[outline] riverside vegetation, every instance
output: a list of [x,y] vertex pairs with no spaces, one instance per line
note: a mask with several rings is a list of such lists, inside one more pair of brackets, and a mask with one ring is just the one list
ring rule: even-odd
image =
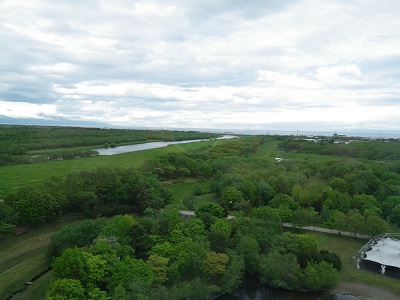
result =
[[[289,222],[296,226],[317,225],[373,236],[382,232],[395,231],[400,224],[400,166],[398,158],[400,144],[396,141],[377,141],[361,140],[357,143],[335,144],[329,139],[317,143],[296,137],[268,136],[243,136],[235,140],[204,142],[172,148],[120,155],[108,159],[106,165],[102,164],[106,157],[95,157],[0,167],[7,173],[17,169],[21,172],[35,166],[47,169],[46,179],[30,184],[34,179],[30,172],[26,172],[25,182],[4,190],[4,201],[0,201],[1,229],[5,243],[0,252],[6,254],[0,261],[0,270],[9,276],[24,273],[12,263],[24,262],[31,266],[39,262],[42,266],[35,275],[33,269],[26,272],[33,278],[51,265],[54,273],[47,277],[40,293],[49,299],[207,299],[212,295],[231,293],[240,285],[246,273],[256,276],[266,285],[293,290],[318,290],[331,288],[340,280],[359,280],[360,271],[350,270],[348,252],[343,257],[343,251],[326,242],[329,238],[321,235],[282,231],[282,222]],[[44,233],[53,225],[58,229],[64,221],[68,223],[52,236],[48,235],[42,246],[32,244],[33,255],[22,250],[20,255],[13,253],[17,241],[35,237],[35,231]],[[0,279],[1,296],[8,297],[21,283],[8,284]],[[196,218],[185,220],[179,215],[178,209],[196,210]],[[378,278],[383,285],[400,293],[390,278]],[[5,235],[18,230],[34,229],[25,235],[14,237]],[[68,166],[89,166],[74,172]],[[70,217],[85,219],[74,223],[67,222]],[[233,220],[225,219],[228,213],[237,217]],[[368,275],[366,279],[375,284],[377,280]],[[335,244],[346,238],[337,236]],[[34,127],[37,131],[54,129]],[[195,133],[190,133],[190,139],[195,138]],[[83,146],[76,142],[73,147]],[[71,132],[80,132],[76,127]],[[342,269],[343,258],[346,264]]]

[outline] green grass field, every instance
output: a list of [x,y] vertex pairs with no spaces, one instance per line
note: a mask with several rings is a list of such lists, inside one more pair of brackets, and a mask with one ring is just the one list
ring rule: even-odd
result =
[[314,232],[308,231],[304,231],[304,233],[308,233],[316,239],[321,249],[326,249],[339,255],[342,262],[342,269],[339,273],[340,281],[345,282],[360,282],[366,284],[385,288],[394,292],[400,295],[400,284],[399,280],[379,275],[363,270],[359,270],[355,268],[355,264],[351,257],[367,242],[367,240],[351,237],[341,236],[325,233]]
[[100,156],[78,159],[59,161],[52,161],[41,163],[19,165],[5,166],[0,166],[0,199],[8,194],[25,185],[39,183],[47,180],[53,177],[62,177],[69,173],[78,171],[94,169],[98,167],[117,167],[126,168],[131,167],[138,168],[147,160],[166,153],[172,152],[176,153],[191,150],[191,151],[203,148],[209,146],[214,146],[218,143],[224,143],[226,140],[212,140],[208,141],[183,144],[172,145],[162,148],[140,151],[108,156]]
[[76,220],[78,216],[69,216],[51,224],[47,224],[34,229],[23,235],[17,236],[10,236],[2,240],[0,246],[0,300],[7,299],[15,292],[23,288],[25,283],[35,278],[49,269],[52,260],[45,256],[50,237],[60,229],[64,225]]

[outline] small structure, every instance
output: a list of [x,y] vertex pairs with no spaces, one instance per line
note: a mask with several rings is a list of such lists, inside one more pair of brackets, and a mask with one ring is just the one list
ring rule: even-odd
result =
[[400,234],[396,233],[386,233],[374,237],[357,252],[353,257],[356,262],[356,267],[359,268],[377,272],[383,275],[389,275],[400,279]]

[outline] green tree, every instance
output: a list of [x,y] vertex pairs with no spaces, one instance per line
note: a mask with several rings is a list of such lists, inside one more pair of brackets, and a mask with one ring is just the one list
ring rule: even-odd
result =
[[45,300],[79,300],[86,299],[85,294],[85,290],[79,280],[75,279],[64,278],[60,279],[56,279],[49,287],[46,293]]
[[88,300],[111,300],[111,298],[107,296],[107,294],[106,292],[99,289],[99,288],[95,288],[88,292],[89,296]]
[[324,261],[319,262],[321,263],[315,264],[310,264],[304,269],[303,283],[306,287],[312,290],[316,290],[327,289],[331,288],[337,284],[338,280],[338,274],[336,269],[332,265]]
[[291,221],[293,226],[300,228],[307,226],[315,225],[318,219],[318,214],[319,213],[315,212],[314,208],[299,208],[293,212],[292,219]]
[[233,209],[235,205],[239,203],[244,201],[243,193],[235,187],[231,186],[232,187],[227,187],[223,192],[220,198],[221,206],[228,211]]
[[376,216],[372,215],[366,218],[365,225],[365,230],[362,232],[372,237],[383,233],[390,232],[390,229],[391,231],[389,224],[384,220]]
[[365,218],[359,212],[355,211],[351,212],[349,212],[347,216],[347,222],[346,220],[348,230],[349,230],[355,235],[357,235],[357,233],[361,233],[365,227]]
[[226,270],[226,266],[228,262],[229,259],[227,255],[223,253],[217,253],[212,251],[207,254],[207,256],[203,264],[202,269],[207,275],[211,276],[215,276],[224,274]]
[[0,234],[3,233],[13,233],[16,227],[15,225],[17,222],[17,218],[18,218],[17,214],[13,208],[5,203],[4,201],[0,199]]
[[51,236],[50,243],[47,252],[47,256],[51,257],[56,256],[60,256],[61,254],[66,248],[70,248],[75,246],[80,247],[90,244],[97,238],[101,231],[106,221],[106,219],[99,218],[94,220],[85,220],[73,223],[63,226],[61,230],[55,234]]
[[226,214],[224,210],[221,206],[216,203],[212,202],[204,202],[196,209],[195,213],[197,217],[203,221],[206,226],[206,228],[210,228],[210,226],[218,219],[227,217],[226,216]]
[[151,254],[148,259],[147,262],[151,267],[154,275],[154,283],[157,284],[161,284],[167,281],[168,280],[167,273],[168,266],[169,260],[168,258],[165,258],[157,254]]
[[60,211],[60,205],[59,201],[50,194],[45,192],[41,192],[32,188],[25,187],[19,190],[16,194],[9,196],[6,200],[7,203],[12,206],[15,211],[18,212],[18,223],[20,224],[29,225],[42,224],[48,221],[56,219],[59,215]]
[[293,254],[281,254],[276,250],[274,250],[261,259],[260,266],[260,278],[262,283],[270,285],[274,287],[287,289],[292,290],[298,289],[299,285],[299,279],[301,270],[296,258]]
[[243,256],[245,264],[245,270],[252,274],[256,274],[258,270],[259,260],[260,260],[259,251],[259,245],[257,241],[254,237],[248,236],[241,236],[238,241],[236,245],[236,252],[241,255]]
[[145,295],[153,283],[154,279],[154,275],[152,271],[152,267],[148,264],[141,260],[139,260],[129,257],[125,257],[125,259],[114,263],[112,275],[109,279],[108,289],[113,293],[115,293],[115,289],[120,285],[127,293],[136,296],[141,294]]
[[227,253],[229,259],[226,268],[226,270],[222,277],[220,287],[220,292],[225,293],[232,294],[236,288],[241,284],[244,274],[245,266],[245,262],[242,255],[238,255],[234,250],[228,250]]
[[126,245],[131,242],[129,235],[132,227],[136,222],[131,215],[118,215],[107,221],[102,230],[100,234],[100,238],[112,237],[116,238],[118,243]]

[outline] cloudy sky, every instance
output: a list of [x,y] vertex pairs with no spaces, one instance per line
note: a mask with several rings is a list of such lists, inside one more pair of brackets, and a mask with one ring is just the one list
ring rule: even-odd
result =
[[298,130],[387,130],[400,131],[400,0],[112,0],[0,0],[0,116],[14,118],[63,119],[98,122],[127,127],[232,128]]

